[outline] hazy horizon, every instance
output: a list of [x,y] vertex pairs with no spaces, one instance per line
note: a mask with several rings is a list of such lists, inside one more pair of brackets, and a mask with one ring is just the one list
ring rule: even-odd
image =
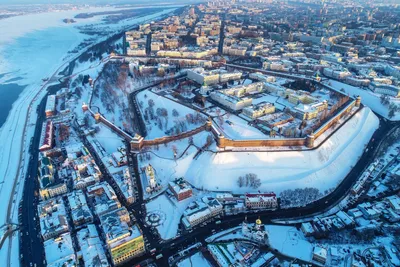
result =
[[159,3],[163,3],[167,2],[172,4],[175,3],[187,3],[202,2],[199,0],[175,0],[171,1],[167,0],[154,0],[150,2],[143,0],[0,0],[0,5],[8,5],[31,4],[92,4],[90,5],[99,4],[146,4]]

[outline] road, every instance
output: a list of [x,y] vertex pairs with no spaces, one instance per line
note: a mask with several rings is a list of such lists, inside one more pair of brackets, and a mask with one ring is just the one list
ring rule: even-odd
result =
[[[368,145],[368,150],[365,150],[357,163],[347,176],[343,180],[337,188],[329,195],[319,200],[304,207],[287,209],[283,209],[272,211],[265,211],[251,214],[247,214],[248,221],[254,221],[260,217],[264,223],[272,223],[271,220],[276,219],[290,219],[308,216],[326,211],[338,204],[349,191],[365,168],[375,160],[376,152],[381,142],[390,131],[397,123],[388,122],[384,119],[380,118],[380,127],[373,135]],[[218,225],[211,221],[206,227],[196,228],[191,232],[186,232],[182,235],[174,240],[164,242],[160,242],[157,236],[156,238],[152,235],[147,236],[151,248],[157,248],[157,254],[162,253],[164,257],[155,261],[161,266],[167,266],[169,257],[177,253],[180,248],[188,246],[198,242],[205,244],[205,237],[211,235],[213,229],[220,230],[224,230],[238,225],[244,220],[245,214],[232,215],[225,216],[221,219],[222,223]],[[123,266],[132,266],[149,257],[144,256],[136,258]],[[143,223],[139,220],[140,225],[143,230]],[[140,198],[137,205],[144,201]]]
[[[214,222],[209,223],[206,227],[196,228],[191,232],[185,232],[179,237],[174,240],[164,242],[145,225],[143,219],[145,211],[141,185],[138,168],[138,163],[135,155],[129,154],[128,163],[131,169],[135,173],[138,196],[135,204],[129,205],[125,202],[119,189],[108,175],[101,162],[90,143],[86,141],[85,144],[92,154],[105,175],[105,180],[109,182],[116,192],[121,203],[133,212],[138,221],[137,222],[142,230],[149,248],[157,248],[157,253],[161,253],[165,256],[156,262],[161,266],[167,266],[168,257],[176,253],[181,248],[199,242],[205,243],[205,237],[211,235],[212,229],[223,230],[236,226],[242,222],[244,218],[244,214],[224,216],[221,220],[223,222],[217,226]],[[30,160],[25,183],[22,205],[20,209],[21,231],[22,234],[20,251],[23,255],[22,266],[27,266],[31,262],[39,266],[43,266],[44,254],[42,239],[38,236],[39,232],[36,206],[38,200],[35,191],[38,187],[36,178],[38,167],[38,149],[40,138],[40,134],[42,123],[44,119],[45,98],[44,97],[38,108],[38,118],[31,149],[32,158]],[[375,159],[375,152],[381,141],[391,129],[399,124],[388,122],[380,117],[381,124],[379,128],[374,134],[368,145],[368,150],[365,150],[359,161],[336,189],[332,193],[320,200],[301,208],[297,208],[272,211],[265,211],[246,215],[251,222],[259,217],[266,223],[271,222],[272,219],[281,219],[308,216],[328,210],[339,202],[349,191],[351,187],[365,168]],[[131,266],[138,263],[143,260],[149,258],[149,255],[144,255],[130,261],[122,266]],[[56,91],[57,87],[52,88]],[[129,152],[129,144],[127,146]]]
[[39,150],[38,150],[42,125],[45,119],[44,112],[45,110],[46,98],[43,98],[38,108],[38,117],[37,121],[31,149],[31,157],[25,181],[23,197],[19,211],[19,218],[21,227],[20,252],[23,256],[21,263],[22,266],[29,266],[30,262],[31,262],[37,266],[44,266],[43,262],[44,260],[44,251],[43,242],[40,235],[40,228],[38,224],[39,220],[37,216],[37,212],[38,194],[37,195],[38,185],[37,175],[38,169],[38,160]]
[[218,47],[218,51],[219,55],[222,55],[223,53],[223,49],[225,34],[225,19],[226,15],[225,13],[224,18],[221,23],[220,32],[220,37]]
[[[204,238],[212,234],[212,229],[221,230],[227,229],[236,226],[242,222],[244,218],[244,214],[226,216],[221,219],[222,224],[217,225],[213,222],[209,223],[206,227],[196,228],[191,232],[186,232],[175,240],[163,242],[158,235],[153,233],[151,229],[145,226],[143,218],[144,218],[145,211],[137,160],[135,155],[129,154],[128,163],[131,169],[135,173],[137,190],[137,202],[131,205],[127,205],[117,187],[107,174],[100,160],[89,142],[84,142],[89,149],[98,164],[106,175],[105,180],[109,182],[116,192],[121,203],[129,209],[135,216],[138,220],[137,222],[142,230],[149,248],[157,248],[157,254],[162,253],[164,257],[156,261],[161,266],[167,266],[168,257],[176,254],[179,249],[198,242],[205,244]],[[368,150],[365,151],[356,165],[343,181],[331,194],[324,198],[302,208],[260,212],[246,215],[251,222],[259,217],[266,223],[271,222],[272,219],[280,219],[307,216],[327,210],[338,203],[342,197],[348,193],[351,187],[357,179],[360,173],[374,160],[375,152],[380,142],[395,124],[388,122],[381,118],[381,124],[378,130],[374,134],[368,146]],[[32,178],[26,180],[26,189],[24,195],[24,200],[21,213],[28,216],[22,216],[22,224],[28,226],[20,232],[28,231],[29,235],[24,234],[21,249],[22,254],[40,267],[43,260],[43,246],[40,238],[36,236],[38,228],[35,219],[36,213],[35,204],[38,198],[33,194],[36,187],[37,158],[34,158],[29,166],[28,173]],[[39,116],[33,143],[33,155],[37,155],[37,148],[39,144],[41,123],[44,119],[43,116]],[[131,266],[150,257],[149,255],[144,255],[127,262],[124,266]],[[44,114],[43,112],[45,101],[42,101],[39,110],[40,114]],[[129,152],[129,144],[127,146]]]

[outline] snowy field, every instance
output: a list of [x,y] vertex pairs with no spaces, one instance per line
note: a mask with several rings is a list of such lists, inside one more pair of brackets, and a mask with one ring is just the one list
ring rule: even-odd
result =
[[[192,130],[204,124],[206,118],[202,114],[199,115],[202,119],[193,123],[189,123],[185,115],[191,114],[196,115],[196,111],[175,102],[169,99],[154,93],[149,90],[145,90],[137,94],[137,99],[142,115],[145,119],[146,123],[147,134],[146,139],[153,139],[169,135],[175,135],[177,132],[166,134],[167,131],[177,126],[181,132]],[[167,111],[167,116],[159,116],[157,113],[157,109],[163,109]],[[154,118],[151,119],[149,104],[152,100],[154,104],[153,108]]]
[[95,139],[99,142],[106,152],[106,153],[111,154],[114,152],[116,152],[119,147],[125,147],[125,145],[122,139],[110,129],[106,126],[100,123],[94,127],[98,127],[99,131],[95,134],[94,138],[88,137],[89,141],[91,139]]
[[291,258],[296,258],[304,261],[311,262],[312,258],[312,254],[313,248],[312,244],[307,241],[304,236],[302,232],[293,227],[283,226],[270,225],[266,225],[265,227],[268,234],[270,248],[276,249],[282,254]]
[[[311,151],[269,152],[222,152],[218,153],[204,152],[194,161],[190,155],[173,162],[154,158],[151,163],[156,170],[161,168],[163,177],[184,177],[193,185],[198,188],[217,191],[232,191],[236,193],[245,193],[252,189],[244,187],[240,188],[237,185],[237,178],[250,172],[257,174],[261,181],[260,191],[273,191],[278,194],[286,189],[292,189],[310,187],[318,188],[322,192],[337,186],[356,163],[373,133],[378,127],[379,121],[369,108],[365,108],[353,117],[347,124],[343,126],[328,140],[319,148]],[[189,150],[188,153],[195,153]]]
[[[352,86],[338,81],[332,80],[328,80],[332,87],[338,91],[344,88],[345,94],[349,93],[351,95],[360,95],[362,103],[367,106],[371,108],[373,111],[386,118],[388,118],[388,112],[389,114],[388,106],[384,106],[380,101],[380,95],[374,93],[369,90],[365,90],[361,88]],[[394,117],[389,120],[397,121],[400,120],[400,113],[398,111]],[[400,104],[400,102],[393,102],[396,104]]]

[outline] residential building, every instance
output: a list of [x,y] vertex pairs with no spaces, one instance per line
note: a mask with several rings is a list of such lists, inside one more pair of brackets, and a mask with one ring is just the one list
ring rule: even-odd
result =
[[192,190],[191,186],[182,178],[178,178],[171,182],[169,182],[169,188],[174,195],[178,201],[181,201],[188,198],[192,196]]
[[111,256],[114,265],[119,265],[137,256],[139,256],[145,253],[145,249],[143,236],[137,225],[130,226],[131,222],[130,223],[129,212],[123,207],[103,214],[100,218],[101,225],[108,250]]
[[56,107],[56,95],[49,95],[47,98],[47,100],[45,110],[46,117],[50,117],[54,115],[55,115]]
[[220,91],[213,91],[215,92],[211,92],[210,97],[214,100],[222,105],[227,107],[235,111],[241,110],[246,107],[250,106],[252,103],[252,99],[246,97],[240,98],[236,96],[230,95],[228,95]]
[[95,213],[99,216],[111,211],[117,209],[121,207],[121,205],[114,191],[111,187],[107,182],[103,182],[87,187],[87,195],[89,200],[95,208]]
[[68,232],[61,235],[48,240],[44,240],[44,247],[46,262],[46,267],[74,267],[78,266],[78,262],[74,248],[71,236]]
[[67,195],[68,200],[71,213],[72,220],[75,226],[76,227],[80,226],[86,223],[92,223],[93,221],[93,216],[87,204],[85,196],[82,190],[75,190]]
[[40,222],[40,226],[41,234],[44,240],[46,240],[57,237],[61,234],[69,231],[69,226],[68,221],[66,215],[66,211],[65,206],[61,198],[55,198],[42,202],[38,206],[38,214]]
[[276,209],[278,206],[277,198],[275,193],[246,193],[245,196],[245,203],[247,208],[250,209]]
[[88,224],[87,227],[80,230],[76,234],[79,246],[81,250],[80,254],[82,255],[83,262],[85,267],[109,267],[111,266],[108,262],[103,246],[103,244],[100,238],[97,230],[95,224]]
[[243,114],[247,116],[252,119],[255,119],[259,117],[263,116],[267,114],[274,113],[275,111],[275,107],[273,103],[265,102],[261,102],[257,104],[243,109]]
[[39,151],[43,152],[52,148],[53,148],[54,127],[53,123],[51,120],[46,120],[48,121],[44,122],[42,127],[41,132],[39,147]]
[[328,254],[326,249],[317,245],[317,246],[314,247],[313,252],[312,258],[313,260],[318,262],[322,264],[325,264],[327,259],[327,254]]

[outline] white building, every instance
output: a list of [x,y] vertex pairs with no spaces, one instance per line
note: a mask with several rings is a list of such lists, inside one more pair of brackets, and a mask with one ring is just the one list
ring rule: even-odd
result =
[[382,84],[380,84],[373,82],[372,81],[369,87],[371,89],[376,93],[390,96],[395,97],[400,97],[400,88],[396,86],[392,85]]
[[108,262],[105,252],[103,248],[103,244],[100,239],[99,235],[94,224],[89,224],[87,227],[77,232],[77,237],[81,252],[80,252],[82,256],[85,267],[109,267],[110,265]]
[[44,247],[47,267],[74,267],[78,266],[78,264],[71,237],[70,233],[65,233],[55,238],[44,241]]
[[41,234],[44,240],[48,240],[48,239],[56,237],[61,234],[69,231],[69,226],[68,221],[66,215],[66,209],[61,197],[55,198],[42,202],[38,206],[38,212],[40,223]]
[[49,95],[47,98],[46,106],[45,109],[46,117],[49,117],[54,115],[56,110],[56,96],[54,95]]
[[218,72],[205,71],[203,68],[194,68],[196,69],[191,69],[187,70],[187,78],[194,81],[199,84],[202,85],[209,85],[218,84],[219,82],[219,78],[220,76]]
[[243,114],[252,119],[254,119],[263,116],[267,114],[270,114],[275,112],[275,107],[273,103],[265,102],[261,102],[257,104],[243,109]]
[[75,226],[79,226],[86,223],[90,223],[93,222],[93,216],[87,204],[86,199],[84,194],[82,190],[77,190],[68,194],[67,196],[71,212],[71,214],[72,220]]
[[213,91],[215,92],[211,92],[210,97],[217,102],[224,106],[236,111],[240,110],[252,104],[252,99],[250,98],[245,97],[241,98],[235,96],[229,95],[227,95],[220,91]]
[[262,244],[267,244],[268,242],[268,235],[265,229],[265,227],[260,219],[257,219],[255,224],[250,226],[247,222],[247,216],[245,220],[242,224],[242,234],[246,237],[252,240]]
[[87,195],[89,199],[93,202],[95,209],[96,214],[99,216],[113,210],[117,209],[121,207],[121,205],[114,191],[111,187],[107,182],[102,182],[97,184],[87,187]]
[[317,246],[314,247],[313,254],[313,260],[314,260],[322,264],[325,264],[327,259],[327,254],[328,254],[326,249],[317,245]]
[[221,214],[223,211],[223,207],[221,203],[216,199],[212,197],[205,197],[200,201],[196,201],[191,203],[184,212],[182,222],[187,229],[193,227]]

